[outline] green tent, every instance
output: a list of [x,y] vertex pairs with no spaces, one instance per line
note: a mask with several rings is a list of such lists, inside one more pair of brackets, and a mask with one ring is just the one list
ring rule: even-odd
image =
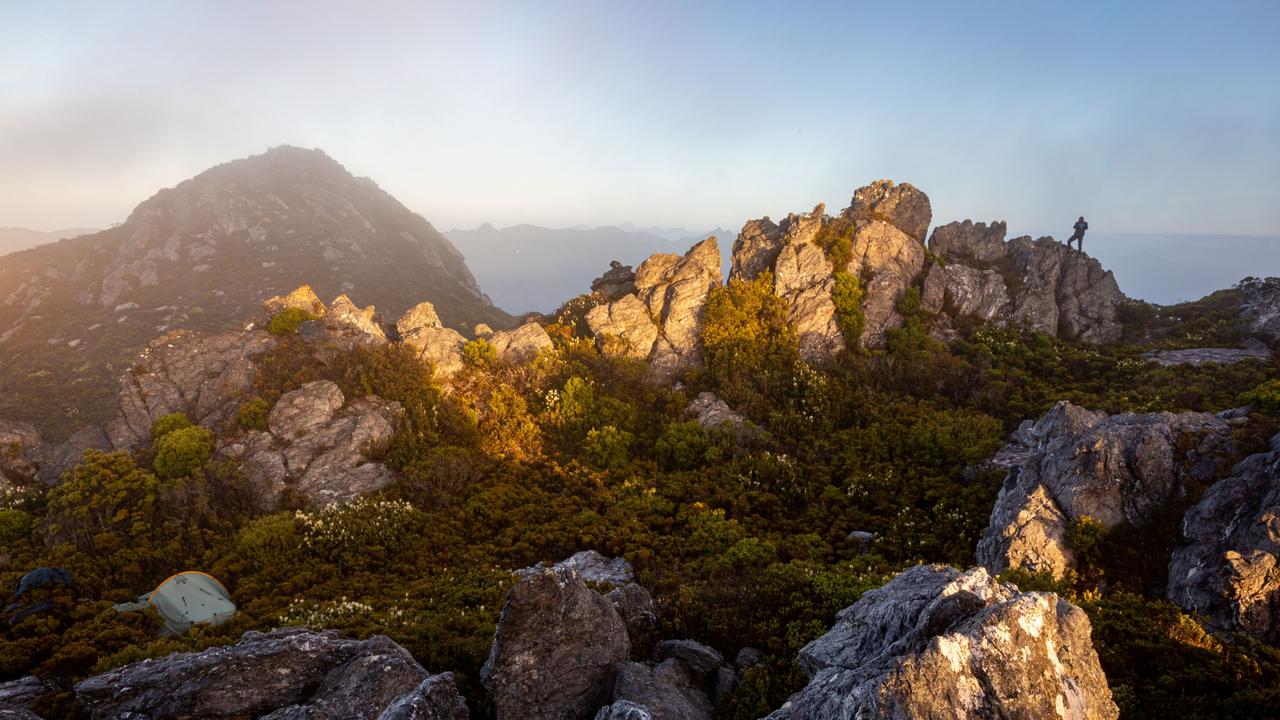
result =
[[212,576],[201,572],[187,571],[175,575],[165,580],[148,597],[147,602],[164,618],[166,631],[175,635],[184,633],[196,624],[218,625],[231,619],[236,614],[236,607],[224,586]]

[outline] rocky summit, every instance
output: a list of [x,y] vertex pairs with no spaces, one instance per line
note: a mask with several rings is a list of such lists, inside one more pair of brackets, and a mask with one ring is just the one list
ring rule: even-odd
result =
[[0,368],[0,415],[36,423],[41,431],[64,437],[83,424],[108,420],[113,379],[153,337],[170,329],[221,330],[239,323],[269,297],[308,282],[327,297],[350,292],[396,316],[424,298],[432,302],[451,327],[467,332],[480,321],[504,328],[513,321],[484,297],[458,251],[423,218],[409,210],[367,178],[357,178],[321,151],[282,146],[257,156],[222,164],[161,192],[137,206],[127,220],[112,229],[0,257],[0,349],[7,361]]

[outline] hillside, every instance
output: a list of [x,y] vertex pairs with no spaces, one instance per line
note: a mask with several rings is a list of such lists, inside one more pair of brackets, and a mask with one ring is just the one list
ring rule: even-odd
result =
[[459,252],[426,221],[365,178],[358,178],[320,151],[285,146],[210,169],[139,204],[124,223],[105,231],[0,257],[0,348],[8,360],[0,369],[0,415],[30,420],[56,435],[105,419],[115,380],[153,336],[172,327],[211,331],[237,325],[268,297],[309,282],[325,299],[350,291],[394,317],[423,299],[433,301],[446,325],[468,334],[478,322],[502,328],[512,319],[485,298]]

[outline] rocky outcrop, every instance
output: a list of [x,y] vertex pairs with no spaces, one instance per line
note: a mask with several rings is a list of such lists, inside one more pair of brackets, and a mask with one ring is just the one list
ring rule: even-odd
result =
[[431,363],[437,376],[446,380],[463,367],[462,349],[467,339],[453,329],[444,327],[430,302],[422,302],[410,309],[397,321],[396,326],[402,342],[416,350],[421,358]]
[[196,424],[213,427],[234,415],[242,398],[251,388],[257,370],[251,358],[274,347],[277,340],[268,333],[258,330],[241,330],[210,334],[179,330],[164,335],[153,341],[121,379],[118,400],[120,415],[107,425],[106,432],[115,449],[130,449],[148,441],[151,423],[165,415],[182,411]]
[[668,254],[652,255],[636,271],[635,291],[614,302],[593,307],[586,316],[587,324],[605,352],[612,355],[649,360],[657,374],[667,377],[701,362],[701,334],[702,314],[710,291],[720,284],[720,254],[713,236],[699,243],[683,256]]
[[1250,331],[1272,342],[1280,338],[1280,278],[1271,277],[1266,279],[1248,278],[1238,285],[1241,295],[1241,316],[1247,321]]
[[789,324],[796,334],[802,356],[812,361],[827,357],[843,348],[845,344],[836,320],[836,308],[832,295],[835,288],[834,269],[824,250],[813,242],[824,223],[825,205],[819,204],[809,214],[788,216],[780,226],[782,244],[773,265],[775,293],[787,301]]
[[553,347],[553,342],[542,326],[536,322],[531,321],[513,330],[495,332],[488,336],[487,340],[493,347],[498,357],[515,362],[523,362],[533,359],[541,351]]
[[1250,456],[1234,468],[1231,475],[1212,486],[1185,516],[1181,527],[1188,544],[1175,548],[1170,565],[1167,596],[1172,601],[1207,618],[1210,624],[1218,630],[1247,632],[1265,643],[1280,644],[1280,436],[1274,437],[1269,451]]
[[746,444],[762,435],[762,429],[733,409],[713,392],[704,391],[686,406],[685,416],[695,420],[703,429],[728,433],[740,444]]
[[965,220],[937,227],[930,238],[929,249],[939,261],[930,268],[923,285],[922,298],[925,310],[931,313],[975,317],[1000,324],[1012,324],[1052,335],[1075,338],[1096,344],[1119,340],[1118,308],[1126,301],[1113,276],[1096,260],[1048,238],[1021,237],[1004,243],[1006,223],[994,222],[990,226]]
[[403,411],[399,404],[370,396],[348,403],[336,383],[326,380],[312,382],[282,396],[268,414],[268,431],[250,431],[243,439],[220,449],[221,456],[239,459],[245,476],[257,481],[272,504],[289,484],[304,498],[315,504],[338,502],[381,489],[391,482],[393,475],[384,464],[368,460],[368,452],[390,440]]
[[874,182],[855,191],[850,205],[841,215],[860,223],[885,222],[895,227],[919,244],[924,242],[932,216],[931,205],[927,195],[908,183],[897,185],[891,180],[883,179]]
[[387,338],[378,320],[375,307],[371,305],[361,308],[355,305],[346,294],[340,294],[330,304],[328,311],[323,318],[324,324],[333,330],[335,334],[351,340],[359,344],[382,344]]
[[[857,227],[852,240],[852,256],[848,268],[849,272],[864,278],[862,310],[866,320],[861,342],[868,347],[883,346],[886,330],[902,325],[902,318],[897,309],[897,304],[904,291],[914,283],[925,265],[925,248],[919,239],[890,223],[877,218]],[[927,211],[927,197],[924,206]]]
[[1008,228],[1004,221],[994,222],[989,226],[985,223],[975,223],[970,220],[965,220],[935,227],[928,244],[931,252],[949,262],[963,263],[978,268],[989,267],[1004,261],[1006,254],[1004,239]]
[[28,423],[0,419],[0,482],[14,485],[34,482],[40,469],[39,461],[44,443],[37,430]]
[[0,702],[0,720],[41,720],[41,718],[30,711],[23,707]]
[[593,293],[598,293],[610,301],[615,301],[636,290],[635,283],[636,275],[631,266],[625,266],[615,260],[610,262],[610,269],[591,283],[590,288]]
[[619,663],[613,693],[614,703],[600,713],[612,712],[619,704],[642,711],[652,720],[710,720],[714,709],[710,701],[700,687],[705,678],[696,677],[685,664],[674,659],[654,665],[636,662]]
[[1023,287],[1015,297],[1010,319],[1016,324],[1052,335],[1075,338],[1092,343],[1104,343],[1119,340],[1121,330],[1118,320],[1118,309],[1125,300],[1111,272],[1103,269],[1098,261],[1049,238],[1034,240],[1026,236],[1009,241],[1008,258],[1013,272]]
[[976,561],[996,574],[1014,566],[1033,571],[1047,571],[1060,578],[1076,561],[1065,540],[1069,524],[1088,516],[1110,529],[1121,524],[1141,525],[1167,504],[1208,483],[1230,464],[1235,452],[1229,421],[1206,413],[1173,413],[1105,415],[1061,401],[1036,422],[1024,422],[1014,436],[1013,443],[999,454],[1014,463],[1001,489],[988,526],[977,548]]
[[236,645],[213,648],[196,653],[179,653],[137,663],[80,682],[73,690],[93,720],[112,718],[253,718],[327,720],[400,720],[410,718],[438,720],[465,720],[469,713],[449,674],[431,675],[402,648],[381,635],[364,641],[344,639],[330,630],[322,633],[293,629],[263,633],[248,631]]
[[630,646],[624,622],[608,600],[588,587],[572,568],[557,570],[546,568],[519,581],[510,592],[496,628],[493,648],[481,672],[481,681],[491,693],[499,720],[576,720],[593,718],[601,707],[611,703],[615,665],[628,659]]
[[272,297],[263,302],[264,309],[270,314],[274,314],[288,308],[301,310],[317,317],[322,317],[328,312],[328,308],[320,299],[310,285],[304,284],[287,294]]
[[1014,585],[996,583],[981,567],[963,573],[943,565],[912,567],[841,612],[830,632],[803,648],[798,661],[812,681],[770,716],[769,720],[817,720],[857,718],[1003,718],[1033,720],[1049,717],[1093,719],[1117,718],[1118,712],[1091,642],[1091,624],[1083,611],[1052,593],[1021,593]]
[[[924,267],[925,259],[923,239],[932,215],[927,196],[909,184],[895,185],[890,181],[879,181],[856,191],[851,206],[842,212],[838,220],[827,219],[821,203],[808,214],[792,215],[777,225],[767,218],[747,222],[735,242],[730,279],[752,280],[766,270],[774,273],[775,293],[787,301],[790,326],[797,332],[803,356],[810,361],[818,361],[844,348],[847,340],[839,332],[833,295],[836,272],[848,272],[864,281],[862,309],[866,320],[860,342],[871,347],[883,344],[886,330],[902,322],[895,305]],[[835,230],[849,235],[850,259],[846,267],[834,267],[823,248],[814,242],[827,224],[833,222],[841,224]]]

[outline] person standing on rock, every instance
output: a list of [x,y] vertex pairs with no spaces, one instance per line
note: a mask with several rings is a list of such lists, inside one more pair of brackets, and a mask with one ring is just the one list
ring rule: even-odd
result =
[[1073,241],[1077,242],[1078,246],[1078,250],[1082,253],[1083,239],[1088,228],[1088,224],[1083,216],[1080,216],[1078,220],[1073,227],[1074,232],[1067,241],[1069,250]]

